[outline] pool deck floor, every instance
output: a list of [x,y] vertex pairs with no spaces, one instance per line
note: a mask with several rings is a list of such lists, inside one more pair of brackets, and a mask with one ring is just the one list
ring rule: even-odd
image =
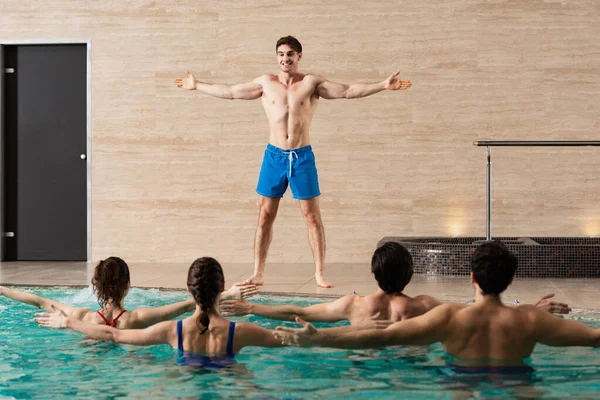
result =
[[[370,272],[369,264],[334,263],[327,265],[326,276],[336,286],[331,289],[317,288],[314,277],[314,266],[310,264],[291,263],[279,264],[267,264],[264,286],[260,286],[260,291],[271,294],[325,296],[337,297],[355,292],[361,295],[369,294],[377,289],[377,284]],[[546,293],[554,293],[557,300],[568,303],[572,308],[593,309],[600,310],[600,279],[534,279],[516,278],[503,296],[505,302],[512,303],[517,297],[521,304],[534,302]],[[95,264],[83,262],[24,262],[0,262],[0,285],[48,286],[86,286],[90,284]],[[175,289],[184,289],[189,263],[135,263],[130,265],[132,287]],[[411,296],[426,294],[447,301],[472,301],[474,292],[467,276],[453,277],[415,275],[404,292]],[[223,264],[227,286],[250,277],[253,268],[253,264]]]

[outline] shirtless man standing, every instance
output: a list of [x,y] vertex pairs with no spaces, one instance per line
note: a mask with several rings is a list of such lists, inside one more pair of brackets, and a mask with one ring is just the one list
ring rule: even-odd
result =
[[[500,295],[511,283],[518,264],[517,259],[504,244],[496,241],[481,244],[472,255],[471,280],[476,292],[475,304],[471,306],[450,303],[441,305],[421,316],[395,323],[382,330],[358,330],[351,327],[324,329],[316,329],[309,323],[298,320],[305,327],[301,329],[278,327],[274,334],[285,344],[307,347],[316,345],[343,348],[365,348],[395,345],[425,345],[440,342],[446,351],[456,359],[455,364],[466,367],[518,367],[524,365],[524,359],[530,356],[536,344],[541,343],[552,346],[600,346],[600,329],[592,329],[576,321],[559,318],[528,304],[514,308],[505,306],[500,299]],[[512,371],[505,369],[497,369],[501,373]]]
[[409,89],[411,82],[398,79],[399,72],[392,74],[385,81],[369,84],[348,84],[333,83],[318,75],[299,73],[299,63],[302,57],[302,46],[296,38],[288,36],[277,40],[276,51],[280,70],[279,74],[265,74],[248,83],[232,85],[212,84],[199,82],[188,71],[185,78],[174,80],[177,87],[190,90],[196,90],[219,98],[252,100],[261,98],[269,122],[270,134],[261,169],[256,191],[259,195],[259,217],[255,238],[254,261],[255,267],[253,276],[245,282],[251,284],[262,285],[267,252],[272,239],[272,229],[278,209],[279,203],[289,184],[294,198],[300,200],[300,208],[308,226],[308,234],[316,269],[315,276],[317,285],[326,288],[334,287],[326,278],[324,273],[325,253],[325,235],[319,205],[320,192],[314,154],[310,145],[309,129],[319,98],[332,99],[351,99],[369,96],[385,90],[396,90]]

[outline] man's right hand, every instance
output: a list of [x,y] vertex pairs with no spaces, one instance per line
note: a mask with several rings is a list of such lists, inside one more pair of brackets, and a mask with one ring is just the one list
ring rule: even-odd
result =
[[39,326],[51,328],[55,328],[60,329],[67,328],[67,324],[68,316],[64,311],[52,305],[52,309],[55,310],[53,313],[43,312],[45,313],[36,313],[36,318],[33,319]]
[[186,71],[186,77],[184,78],[178,78],[174,80],[175,85],[180,88],[182,88],[188,90],[195,90],[196,88],[196,81],[193,75],[188,71]]
[[240,301],[241,300],[233,300],[229,301],[224,301],[219,304],[220,312],[225,314],[228,316],[243,316],[251,313],[251,307],[250,303],[244,300]]
[[551,299],[555,295],[552,293],[542,296],[535,304],[535,306],[552,314],[568,314],[571,310],[568,304],[551,300]]
[[228,291],[230,299],[244,300],[257,294],[258,293],[258,289],[255,285],[242,283],[234,283]]
[[316,328],[311,324],[296,316],[296,322],[304,327],[299,329],[280,326],[277,327],[273,334],[276,339],[280,340],[282,344],[290,346],[305,347],[312,347],[316,345],[314,341],[318,333]]

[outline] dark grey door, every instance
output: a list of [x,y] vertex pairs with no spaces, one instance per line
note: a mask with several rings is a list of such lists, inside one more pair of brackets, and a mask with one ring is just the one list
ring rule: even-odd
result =
[[86,120],[87,98],[86,85],[87,51],[86,44],[78,45],[21,45],[4,47],[4,107],[5,111],[4,140],[4,230],[8,236],[5,240],[5,260],[87,260],[87,201]]

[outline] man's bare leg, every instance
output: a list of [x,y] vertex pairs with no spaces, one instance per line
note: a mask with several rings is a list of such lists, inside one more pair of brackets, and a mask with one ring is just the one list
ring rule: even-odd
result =
[[324,267],[326,247],[324,227],[322,222],[319,204],[319,198],[315,197],[307,200],[300,200],[300,204],[303,215],[307,223],[309,243],[311,247],[316,270],[315,275],[316,282],[319,287],[330,288],[334,286],[326,280],[324,271]]
[[246,284],[262,285],[264,281],[263,277],[268,250],[272,239],[273,225],[277,214],[280,198],[270,198],[259,195],[259,213],[258,224],[255,236],[254,259],[255,267],[253,276],[245,281]]

